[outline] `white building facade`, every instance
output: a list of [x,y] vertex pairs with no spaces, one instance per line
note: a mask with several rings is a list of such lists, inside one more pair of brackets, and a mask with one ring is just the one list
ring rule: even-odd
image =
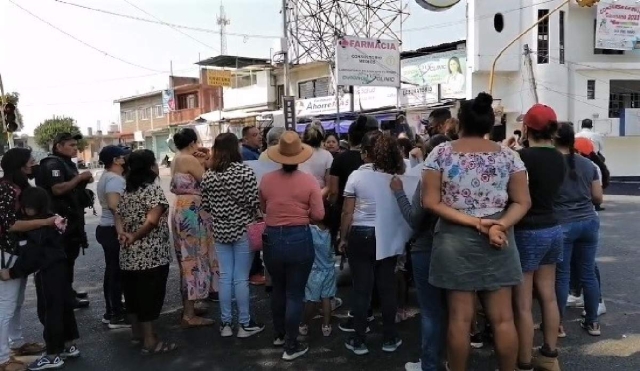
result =
[[[605,136],[605,146],[604,151],[612,176],[621,177],[640,177],[640,119],[640,50],[613,51],[595,48],[597,8],[581,8],[573,1],[528,33],[506,51],[498,61],[494,80],[493,95],[506,110],[508,121],[507,134],[520,127],[515,119],[535,103],[534,80],[539,102],[554,107],[560,120],[572,121],[579,130],[582,119],[592,119],[596,130]],[[467,5],[467,79],[473,82],[467,85],[467,96],[471,97],[482,91],[489,91],[489,77],[494,59],[505,46],[540,18],[562,4],[562,0],[547,1],[533,0],[468,0]],[[616,4],[638,5],[634,0],[620,0]],[[531,68],[525,52],[526,45],[530,50]]]

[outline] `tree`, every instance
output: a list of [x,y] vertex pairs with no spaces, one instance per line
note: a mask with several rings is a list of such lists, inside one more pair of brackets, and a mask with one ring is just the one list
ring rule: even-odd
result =
[[[51,150],[51,146],[56,135],[67,132],[73,134],[81,134],[80,129],[75,125],[75,121],[73,118],[64,116],[55,116],[51,119],[48,119],[42,122],[34,131],[34,136],[37,144],[40,147],[47,150]],[[86,141],[83,139],[78,142],[78,150],[83,150],[86,145]]]

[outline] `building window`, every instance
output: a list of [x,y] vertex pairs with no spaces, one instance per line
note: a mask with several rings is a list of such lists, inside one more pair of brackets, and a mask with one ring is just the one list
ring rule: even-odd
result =
[[595,99],[595,95],[596,81],[594,80],[588,80],[587,83],[587,99],[591,100]]
[[135,111],[129,110],[131,111],[126,111],[122,112],[122,117],[124,122],[133,122],[135,119]]
[[609,116],[609,118],[620,118],[624,110],[630,108],[640,108],[640,80],[610,80]]
[[330,77],[323,77],[325,78],[320,78],[306,81],[298,83],[298,98],[304,99],[329,96],[330,86],[331,88],[331,82]]
[[594,28],[593,26],[594,34],[594,54],[599,55],[623,55],[624,51],[623,50],[619,50],[603,49],[595,48],[596,42],[596,36],[597,20],[594,20]]
[[162,105],[158,105],[154,106],[154,116],[157,118],[161,118],[164,116],[163,107]]
[[198,107],[198,98],[197,94],[185,94],[181,95],[178,95],[178,105],[177,110],[196,108]]
[[139,110],[139,114],[140,120],[149,120],[151,117],[151,107],[147,107]]
[[565,12],[560,10],[559,15],[559,63],[561,64],[565,64]]
[[[537,55],[537,64],[549,64],[549,18],[547,18],[538,24]],[[549,9],[538,9],[538,18],[539,20],[545,17],[549,14]]]
[[257,74],[250,71],[248,74],[243,74],[237,73],[232,79],[233,88],[242,88],[257,85]]

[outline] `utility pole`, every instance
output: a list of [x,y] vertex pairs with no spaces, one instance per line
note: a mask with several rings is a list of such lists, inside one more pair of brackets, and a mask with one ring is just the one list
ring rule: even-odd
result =
[[539,98],[537,90],[537,86],[535,78],[531,56],[531,49],[530,49],[528,44],[524,44],[524,54],[526,61],[528,71],[530,75],[530,78],[531,88],[533,92],[536,104],[539,103]]
[[226,26],[230,24],[230,20],[226,16],[224,6],[221,0],[220,10],[220,14],[217,18],[217,23],[220,27],[220,51],[221,55],[226,55],[227,53],[226,27]]
[[290,89],[289,85],[290,81],[289,74],[289,51],[288,28],[288,21],[287,16],[288,8],[288,4],[287,0],[282,0],[283,31],[284,50],[283,51],[284,77],[284,96],[290,96]]

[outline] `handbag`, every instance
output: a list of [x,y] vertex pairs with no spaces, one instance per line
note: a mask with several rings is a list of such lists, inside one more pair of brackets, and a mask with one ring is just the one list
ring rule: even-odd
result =
[[259,221],[251,223],[247,226],[247,233],[249,242],[249,246],[251,250],[255,252],[263,250],[263,240],[262,238],[266,228],[266,223],[263,221]]

